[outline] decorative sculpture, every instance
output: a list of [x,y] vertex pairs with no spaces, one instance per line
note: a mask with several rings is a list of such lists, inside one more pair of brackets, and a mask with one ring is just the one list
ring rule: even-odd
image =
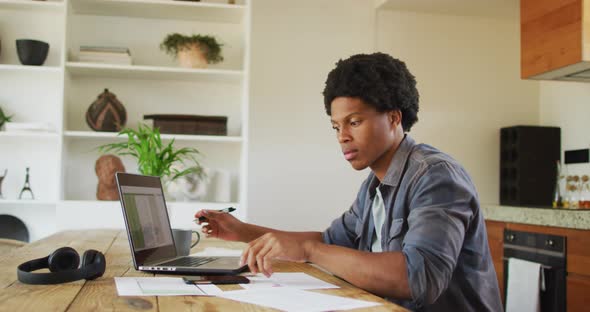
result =
[[96,195],[98,200],[119,200],[119,195],[116,184],[115,175],[116,172],[125,172],[125,168],[120,158],[114,155],[106,154],[97,159],[95,166],[95,171],[98,178],[97,193]]
[[[165,181],[165,187],[168,194],[177,201],[192,201],[203,200],[207,195],[212,176],[215,174],[215,170],[208,168],[203,168],[201,174],[197,173],[191,173],[178,178],[173,181]],[[181,164],[176,164],[172,167],[180,171],[181,171],[187,168]]]
[[90,128],[96,131],[115,132],[119,132],[125,125],[127,118],[126,111],[123,105],[118,100],[115,94],[111,93],[106,88],[90,106],[86,114],[86,121]]
[[31,199],[31,200],[35,199],[34,195],[30,186],[29,177],[29,166],[28,168],[27,166],[26,171],[25,183],[19,194],[18,200],[19,199]]

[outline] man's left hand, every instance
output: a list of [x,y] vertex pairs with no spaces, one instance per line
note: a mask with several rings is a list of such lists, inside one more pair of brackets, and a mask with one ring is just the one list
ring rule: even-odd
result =
[[307,262],[310,246],[314,242],[304,238],[298,237],[298,235],[291,233],[267,233],[249,243],[247,248],[244,251],[241,258],[241,264],[248,264],[251,272],[255,274],[260,272],[269,277],[273,274],[271,261],[275,259],[297,262]]

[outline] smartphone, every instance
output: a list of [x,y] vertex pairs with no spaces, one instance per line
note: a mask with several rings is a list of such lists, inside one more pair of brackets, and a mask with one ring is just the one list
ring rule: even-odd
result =
[[246,284],[250,282],[249,279],[244,276],[236,275],[217,275],[213,276],[187,276],[182,278],[185,284]]

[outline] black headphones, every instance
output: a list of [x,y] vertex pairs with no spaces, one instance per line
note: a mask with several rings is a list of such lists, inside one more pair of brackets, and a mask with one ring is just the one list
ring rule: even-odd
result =
[[[63,247],[56,250],[47,257],[31,260],[21,264],[17,268],[17,276],[19,281],[26,284],[56,284],[70,282],[82,279],[92,280],[102,276],[105,272],[106,262],[104,255],[100,252],[92,249],[84,252],[82,258],[80,267],[78,267],[80,263],[80,258],[77,252],[73,248],[67,247]],[[52,273],[30,273],[33,271],[44,268],[48,268]]]

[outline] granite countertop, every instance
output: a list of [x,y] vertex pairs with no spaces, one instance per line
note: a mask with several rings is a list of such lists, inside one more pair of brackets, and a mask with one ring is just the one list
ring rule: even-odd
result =
[[517,207],[511,206],[505,206],[486,204],[481,205],[485,220],[489,220],[537,225],[559,227],[584,230],[590,230],[590,210],[562,209],[540,208]]

